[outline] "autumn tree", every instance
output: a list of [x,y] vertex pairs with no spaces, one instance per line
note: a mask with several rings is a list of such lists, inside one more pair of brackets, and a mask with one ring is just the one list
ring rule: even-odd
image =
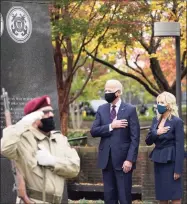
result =
[[107,69],[107,73],[104,74],[99,76],[93,80],[90,80],[87,85],[82,94],[79,100],[82,101],[88,101],[96,99],[104,99],[104,87],[107,80],[112,79],[116,79],[120,81],[122,83],[123,87],[123,92],[122,99],[127,102],[130,103],[131,103],[133,98],[137,98],[139,102],[144,103],[153,102],[154,100],[153,96],[148,93],[144,88],[144,87],[137,82],[137,81],[127,77],[121,77],[121,74],[118,73],[112,70],[104,68],[106,71]]
[[155,1],[142,0],[138,1],[122,1],[118,4],[123,4],[124,8],[120,10],[120,12],[115,15],[112,28],[111,26],[108,33],[103,42],[103,48],[108,48],[108,54],[111,54],[110,46],[116,45],[116,49],[111,52],[116,55],[117,51],[125,61],[126,69],[116,68],[109,58],[102,59],[103,54],[100,51],[97,56],[93,56],[88,49],[86,53],[98,62],[114,70],[124,76],[134,79],[144,86],[145,88],[151,95],[156,96],[161,92],[165,90],[175,94],[176,89],[175,64],[175,48],[171,45],[174,45],[174,40],[171,38],[164,39],[159,37],[155,38],[153,34],[154,22],[163,21],[171,21],[180,22],[181,26],[181,80],[183,80],[187,74],[187,68],[186,61],[187,63],[186,34],[186,4],[184,0],[179,1],[175,0],[163,0]]
[[[90,53],[92,53],[94,57],[97,57],[98,48],[102,41],[110,26],[112,20],[117,10],[117,6],[115,3],[105,2],[98,3],[96,0],[89,1],[79,0],[56,0],[54,4],[50,6],[50,10],[52,26],[52,35],[54,50],[54,59],[56,71],[57,81],[57,87],[59,99],[59,108],[61,124],[61,129],[64,135],[67,133],[68,121],[69,110],[69,106],[73,101],[77,99],[84,89],[91,76],[93,70],[94,64],[94,60],[91,61],[90,65],[87,69],[84,77],[85,79],[80,89],[75,92],[71,92],[72,84],[78,70],[82,68],[85,69],[84,65],[88,59],[88,57],[83,50],[86,46],[90,48]],[[94,42],[91,47],[90,42]]]

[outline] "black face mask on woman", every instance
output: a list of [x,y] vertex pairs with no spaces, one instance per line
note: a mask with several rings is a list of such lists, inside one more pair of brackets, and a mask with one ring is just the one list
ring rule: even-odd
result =
[[55,129],[55,125],[54,118],[52,117],[48,117],[50,118],[45,118],[41,119],[42,125],[41,127],[38,127],[40,130],[47,133]]
[[105,93],[105,100],[109,103],[111,103],[118,97],[114,94],[118,91],[111,93]]

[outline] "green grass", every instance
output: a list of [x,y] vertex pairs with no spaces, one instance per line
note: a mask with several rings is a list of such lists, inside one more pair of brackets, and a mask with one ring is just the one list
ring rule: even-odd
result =
[[153,117],[155,117],[155,115],[152,110],[152,108],[148,108],[147,113],[148,111],[148,115],[140,115],[138,109],[137,111],[139,120],[142,121],[152,121]]
[[182,107],[182,111],[183,115],[185,112],[187,115],[187,106],[185,105],[183,105]]
[[[88,200],[83,199],[75,201],[69,200],[68,199],[68,204],[104,204],[104,201],[100,200],[94,200],[96,201],[92,200]],[[131,203],[133,204],[143,204],[143,202],[139,200],[136,200]],[[149,203],[148,201],[147,204]]]
[[104,204],[104,201],[100,200],[94,200],[96,201],[90,200],[81,199],[81,200],[76,201],[68,200],[68,204]]
[[[90,130],[81,129],[79,130],[68,130],[68,134],[67,135],[68,139],[70,139],[82,137],[87,136],[87,132]],[[76,146],[81,146],[83,145],[84,147],[86,140],[84,139],[80,140],[72,141],[68,142],[71,144],[69,145]]]
[[86,136],[86,134],[87,130],[81,129],[79,130],[68,130],[68,132],[67,137],[70,138],[74,138]]
[[83,116],[83,121],[93,121],[95,118],[95,116],[85,116],[84,118]]

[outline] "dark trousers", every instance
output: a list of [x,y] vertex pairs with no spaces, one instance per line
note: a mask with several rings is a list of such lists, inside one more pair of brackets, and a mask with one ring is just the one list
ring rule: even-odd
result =
[[108,163],[106,169],[103,169],[102,171],[103,175],[104,189],[104,196],[105,204],[118,204],[118,200],[120,204],[131,204],[132,202],[131,194],[132,184],[132,169],[130,172],[126,173],[123,172],[123,170],[115,170],[112,163],[111,152],[110,155]]

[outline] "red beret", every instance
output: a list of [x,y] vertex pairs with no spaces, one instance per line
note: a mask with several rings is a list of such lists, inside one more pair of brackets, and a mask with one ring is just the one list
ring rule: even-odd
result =
[[51,104],[50,97],[46,95],[43,95],[45,96],[35,98],[26,103],[24,109],[24,114],[26,115],[39,109],[43,107],[50,106],[51,106]]

